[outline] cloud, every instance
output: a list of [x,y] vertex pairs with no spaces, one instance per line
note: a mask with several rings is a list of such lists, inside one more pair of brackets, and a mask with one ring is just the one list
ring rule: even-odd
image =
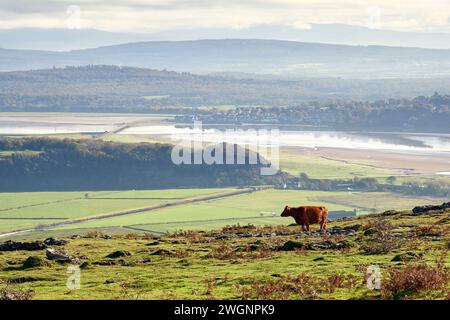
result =
[[144,32],[178,28],[243,28],[264,24],[274,24],[294,26],[307,29],[311,24],[320,24],[335,23],[374,27],[382,29],[435,31],[448,30],[450,1],[446,0],[436,0],[426,3],[422,0],[397,1],[385,0],[372,1],[364,0],[342,0],[338,1],[326,0],[95,0],[43,0],[39,1],[21,0],[2,0],[0,4],[0,17],[3,28],[22,27],[66,27],[68,18],[67,9],[68,5],[78,5],[81,9],[82,27],[95,28],[114,31],[140,31]]

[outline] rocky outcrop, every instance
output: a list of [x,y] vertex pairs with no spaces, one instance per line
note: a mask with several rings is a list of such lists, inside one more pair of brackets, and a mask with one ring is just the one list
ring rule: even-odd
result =
[[48,238],[43,241],[45,245],[50,246],[60,246],[65,245],[69,243],[67,240],[60,240],[53,238]]
[[20,250],[29,251],[36,251],[45,249],[47,246],[43,243],[39,241],[29,242],[21,242],[7,241],[2,244],[0,244],[0,251],[16,251]]
[[46,251],[46,255],[47,259],[62,263],[66,262],[71,263],[80,263],[79,259],[71,257],[69,254],[62,250],[61,250],[49,248]]
[[414,207],[412,211],[414,215],[418,215],[425,214],[431,211],[435,211],[447,209],[450,209],[450,202],[446,202],[441,205],[430,205],[418,206]]
[[254,233],[245,233],[241,232],[233,233],[212,233],[207,236],[212,237],[217,240],[222,240],[232,238],[241,238],[264,237],[287,236],[301,236],[314,238],[315,237],[320,237],[324,235],[335,235],[350,236],[354,235],[357,231],[361,230],[362,226],[358,224],[342,227],[335,226],[325,231],[323,230],[301,231],[277,231],[269,233],[260,233],[262,232]]
[[421,259],[422,259],[424,255],[423,253],[405,252],[407,253],[399,254],[393,257],[391,261],[394,262],[406,262]]
[[45,249],[49,246],[59,246],[64,245],[69,242],[65,240],[59,240],[52,238],[48,238],[42,242],[41,241],[25,242],[16,242],[10,240],[0,244],[0,251],[17,251],[21,250],[26,251],[37,251]]
[[127,251],[123,250],[117,250],[107,255],[106,257],[109,258],[113,259],[121,257],[131,256],[131,253]]
[[354,245],[350,242],[345,240],[343,241],[333,241],[329,240],[321,241],[306,243],[299,242],[291,240],[289,240],[277,248],[278,251],[291,251],[299,249],[308,250],[325,250],[329,249],[334,250],[339,250],[349,248]]

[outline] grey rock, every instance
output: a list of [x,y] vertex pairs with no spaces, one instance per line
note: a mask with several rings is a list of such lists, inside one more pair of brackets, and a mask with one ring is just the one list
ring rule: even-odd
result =
[[46,251],[46,255],[47,259],[52,260],[58,262],[78,263],[80,263],[79,259],[78,258],[74,258],[69,255],[65,251],[56,249],[48,248]]

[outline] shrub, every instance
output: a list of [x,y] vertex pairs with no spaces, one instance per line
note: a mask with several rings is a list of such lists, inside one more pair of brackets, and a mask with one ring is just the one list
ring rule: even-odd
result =
[[241,259],[250,258],[252,259],[265,258],[269,257],[273,255],[272,250],[266,245],[261,245],[251,244],[244,247],[233,248],[233,247],[225,242],[221,242],[219,246],[213,247],[209,254],[205,257],[209,258],[213,258],[221,260]]
[[273,226],[269,225],[261,226],[256,226],[251,224],[243,225],[238,224],[234,225],[228,225],[222,228],[221,231],[224,234],[237,234],[241,233],[264,234],[269,234],[281,232],[291,232],[293,231],[286,226],[280,225]]
[[124,238],[128,240],[134,240],[142,238],[142,235],[137,233],[128,233],[124,235]]
[[367,254],[383,254],[391,252],[391,251],[400,247],[401,243],[400,239],[395,238],[386,232],[385,232],[375,234],[369,239],[360,245],[360,248]]
[[188,250],[182,249],[178,250],[176,250],[173,254],[173,256],[181,259],[182,258],[186,258],[190,256],[191,254]]
[[449,269],[442,264],[444,263],[439,263],[435,266],[430,266],[426,264],[409,264],[399,269],[389,269],[387,280],[383,281],[381,292],[383,298],[392,299],[399,299],[406,298],[414,294],[422,291],[441,290],[445,293],[449,284],[450,274]]
[[139,300],[144,298],[143,296],[145,292],[141,289],[139,287],[136,283],[125,282],[121,282],[120,284],[120,288],[119,295],[114,299],[121,300]]
[[364,235],[368,238],[359,247],[367,254],[381,254],[388,253],[396,248],[400,247],[401,243],[400,239],[396,238],[391,235],[390,230],[394,228],[385,218],[371,220],[364,228],[365,230]]
[[377,219],[373,219],[368,222],[367,225],[363,226],[363,230],[367,230],[371,229],[380,232],[391,230],[394,228],[390,222],[384,218],[379,218]]
[[209,242],[209,240],[205,238],[204,233],[200,231],[190,230],[179,230],[172,233],[169,233],[168,236],[170,238],[184,238],[192,244],[193,243],[204,243]]
[[415,232],[418,236],[424,237],[428,236],[435,237],[439,237],[444,236],[449,233],[448,232],[448,227],[446,226],[442,226],[434,224],[433,225],[416,227]]
[[317,278],[303,273],[296,276],[282,276],[276,280],[255,280],[248,286],[240,286],[242,300],[243,299],[257,299],[261,300],[276,299],[280,299],[285,300],[291,298],[297,298],[316,299],[320,293],[331,294],[338,288],[344,288],[351,289],[358,283],[358,279],[355,275],[333,274],[323,279]]
[[338,273],[339,274],[334,274],[330,276],[326,279],[322,281],[322,286],[324,290],[328,293],[334,293],[337,288],[345,288],[350,289],[354,287],[357,283],[359,279],[355,276],[349,275],[345,275]]
[[215,278],[207,278],[204,280],[205,284],[205,293],[204,293],[207,299],[214,299],[214,297],[213,292],[217,285],[217,282]]
[[25,290],[18,286],[10,282],[6,281],[7,282],[1,281],[0,280],[0,285],[2,285],[2,287],[0,287],[0,300],[30,300],[32,299],[34,295],[33,291],[27,290]]
[[282,281],[269,281],[265,282],[259,281],[254,281],[251,286],[250,290],[244,289],[243,294],[243,299],[247,299],[250,297],[260,300],[272,300],[276,299],[280,300],[284,300],[288,299],[290,295],[293,290],[292,286]]

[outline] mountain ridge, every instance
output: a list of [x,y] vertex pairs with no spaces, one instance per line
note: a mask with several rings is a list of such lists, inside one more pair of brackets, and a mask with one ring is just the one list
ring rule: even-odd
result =
[[118,32],[90,28],[76,29],[54,28],[17,28],[0,30],[0,44],[7,44],[6,48],[17,49],[36,49],[56,51],[62,51],[82,49],[139,41],[153,41],[170,40],[177,41],[188,40],[237,38],[242,39],[267,39],[288,40],[305,42],[329,43],[355,45],[380,45],[406,47],[414,47],[444,49],[450,49],[450,33],[436,32],[417,32],[380,29],[363,26],[340,24],[310,24],[305,28],[298,28],[286,25],[270,24],[264,24],[238,29],[222,28],[177,28],[145,33],[141,32]]
[[395,47],[383,46],[356,46],[277,40],[251,39],[215,39],[211,40],[179,41],[158,41],[136,42],[96,48],[62,52],[17,50],[4,49],[0,51],[0,71],[12,71],[71,66],[96,65],[114,65],[205,74],[219,72],[239,72],[244,73],[290,75],[309,77],[380,78],[419,77],[434,77],[450,75],[450,50]]

